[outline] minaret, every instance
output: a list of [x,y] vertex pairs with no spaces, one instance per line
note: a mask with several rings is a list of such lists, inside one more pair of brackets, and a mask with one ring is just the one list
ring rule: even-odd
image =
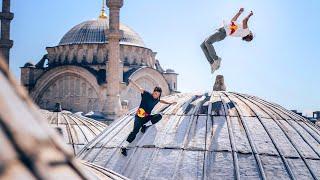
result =
[[10,39],[10,23],[14,16],[13,13],[10,12],[10,0],[2,0],[2,12],[0,13],[1,25],[1,29],[0,48],[0,54],[4,60],[5,60],[9,68],[9,52],[13,45],[13,41],[11,40]]
[[118,118],[120,114],[122,109],[120,99],[120,83],[123,81],[120,77],[120,73],[122,73],[120,58],[120,40],[121,36],[120,27],[120,9],[123,5],[123,0],[108,0],[107,5],[109,8],[109,31],[106,33],[108,37],[109,54],[108,55],[109,59],[108,60],[106,75],[107,79],[107,97],[106,101],[107,105],[106,114],[107,112],[108,119],[113,119]]

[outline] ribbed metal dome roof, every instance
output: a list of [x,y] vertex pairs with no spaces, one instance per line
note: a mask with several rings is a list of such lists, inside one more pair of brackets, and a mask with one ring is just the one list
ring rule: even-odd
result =
[[0,59],[0,81],[1,85],[0,92],[0,108],[1,106],[0,116],[0,179],[88,179],[92,180],[101,179],[127,179],[112,171],[86,163],[81,163],[75,159],[73,155],[62,141],[62,139],[58,136],[54,132],[41,117],[36,107],[28,96],[26,91],[19,86],[17,82],[13,80],[12,76],[3,65],[4,61]]
[[[105,32],[108,28],[109,30],[109,22],[108,18],[99,18],[96,20],[91,20],[83,22],[79,24],[74,27],[64,35],[59,44],[60,45],[75,44],[98,43],[107,43],[108,39]],[[139,34],[127,26],[123,24],[120,24],[120,28],[123,32],[122,37],[119,44],[123,44],[136,46],[145,47],[145,45],[142,39],[139,35]]]
[[68,111],[56,112],[52,112],[44,110],[41,110],[42,113],[48,121],[49,125],[61,134],[65,141],[73,150],[74,154],[76,154],[89,142],[93,139],[104,130],[108,126],[105,124],[89,118],[73,114]]
[[102,133],[85,147],[77,156],[82,159],[113,170],[127,177],[134,179],[313,179],[320,178],[320,132],[318,128],[302,117],[276,104],[268,102],[257,97],[243,94],[221,91],[213,91],[212,94],[198,94],[194,93],[178,94],[166,98],[167,101],[175,100],[179,104],[171,106],[160,104],[155,108],[155,112],[163,112],[163,118],[157,125],[150,128],[143,135],[140,131],[135,141],[130,145],[127,157],[121,156],[119,149],[133,128],[134,111],[113,123]]
[[98,166],[94,164],[83,161],[82,162],[82,166],[83,164],[85,169],[86,168],[93,178],[94,177],[98,180],[127,180],[129,179],[125,177],[116,173],[115,172],[104,168],[100,166]]

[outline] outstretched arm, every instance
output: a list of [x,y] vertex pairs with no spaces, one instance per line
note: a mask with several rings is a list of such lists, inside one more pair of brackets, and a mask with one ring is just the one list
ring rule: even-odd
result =
[[243,13],[244,9],[245,8],[240,8],[240,9],[237,14],[233,17],[231,21],[233,21],[231,22],[237,21],[238,17]]
[[132,83],[134,85],[132,86],[136,88],[136,90],[137,90],[141,93],[143,93],[145,90],[140,86],[132,80],[130,79],[129,78],[129,83]]
[[161,103],[166,104],[171,104],[169,105],[177,104],[177,102],[168,102],[164,100],[160,100]]
[[250,18],[253,14],[252,10],[249,15],[245,18],[243,20],[243,29],[247,29],[248,27],[248,22]]

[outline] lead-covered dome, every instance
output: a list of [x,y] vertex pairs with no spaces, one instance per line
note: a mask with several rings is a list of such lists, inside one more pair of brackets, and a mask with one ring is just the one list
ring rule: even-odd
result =
[[214,91],[210,94],[183,93],[170,96],[164,99],[169,101],[176,100],[178,104],[169,106],[162,104],[157,105],[154,112],[163,114],[163,119],[157,124],[148,129],[144,134],[140,132],[129,148],[127,157],[122,156],[119,149],[125,141],[133,126],[134,111],[111,124],[107,129],[78,153],[78,157],[113,170],[129,178],[136,179],[320,179],[320,132],[317,127],[302,117],[276,104],[268,102],[257,97],[243,94],[221,91]]
[[[83,22],[77,25],[70,30],[64,35],[59,44],[60,45],[80,44],[97,43],[108,43],[108,39],[106,35],[106,30],[110,29],[109,28],[109,18],[99,18],[96,20],[91,20]],[[122,36],[120,42],[120,44],[131,45],[136,46],[145,47],[145,45],[142,39],[139,35],[138,33],[137,33],[129,27],[121,23],[120,24],[120,29],[122,32]]]
[[68,111],[56,112],[52,112],[45,110],[40,110],[44,117],[47,121],[50,127],[54,128],[63,138],[65,142],[73,151],[75,155],[89,142],[93,139],[104,130],[108,126],[105,124],[97,121],[86,117],[74,114]]

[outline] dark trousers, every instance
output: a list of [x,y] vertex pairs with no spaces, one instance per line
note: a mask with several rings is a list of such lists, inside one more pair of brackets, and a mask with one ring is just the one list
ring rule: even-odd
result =
[[213,45],[213,43],[223,40],[227,36],[226,32],[224,28],[220,28],[213,34],[206,39],[201,45],[201,47],[207,59],[210,64],[214,64],[212,63],[219,58],[217,54]]
[[135,116],[134,122],[134,126],[132,131],[129,135],[127,139],[128,142],[130,143],[134,140],[140,129],[143,125],[150,121],[151,121],[152,124],[156,124],[158,122],[162,119],[162,116],[160,114],[156,114],[154,115],[150,115],[144,118],[141,118],[137,116]]

